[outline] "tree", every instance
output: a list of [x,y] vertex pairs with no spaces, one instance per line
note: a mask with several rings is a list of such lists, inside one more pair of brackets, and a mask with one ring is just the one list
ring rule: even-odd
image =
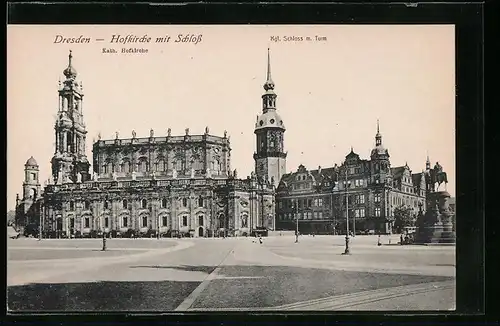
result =
[[10,225],[14,225],[15,223],[15,210],[11,210],[7,212],[7,224]]
[[397,207],[394,211],[394,228],[396,229],[397,233],[401,233],[404,227],[409,226],[414,226],[415,222],[415,216],[412,209],[410,207],[400,206],[402,207]]

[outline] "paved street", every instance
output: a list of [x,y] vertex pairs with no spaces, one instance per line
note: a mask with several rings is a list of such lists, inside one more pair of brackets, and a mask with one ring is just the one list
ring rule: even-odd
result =
[[179,239],[108,239],[108,251],[101,252],[102,239],[54,240],[18,239],[8,241],[8,305],[10,311],[49,311],[53,310],[82,311],[100,310],[107,311],[274,310],[448,310],[455,308],[455,248],[451,246],[397,246],[398,237],[381,237],[383,246],[377,246],[377,236],[357,236],[351,240],[351,256],[340,255],[344,250],[344,236],[302,236],[297,244],[293,236],[276,236],[263,239],[263,245],[253,238]]

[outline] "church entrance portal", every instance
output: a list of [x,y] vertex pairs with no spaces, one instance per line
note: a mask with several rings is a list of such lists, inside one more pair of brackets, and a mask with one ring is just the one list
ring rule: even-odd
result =
[[199,237],[203,237],[204,236],[204,232],[203,227],[199,227],[198,231],[198,235]]

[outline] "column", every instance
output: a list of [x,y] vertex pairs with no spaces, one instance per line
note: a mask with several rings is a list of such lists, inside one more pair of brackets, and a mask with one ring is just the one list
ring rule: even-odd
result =
[[157,210],[158,204],[158,199],[153,199],[151,205],[152,206],[151,211],[151,223],[150,225],[151,229],[156,230],[158,230],[159,223],[158,222],[158,208]]
[[131,228],[135,230],[136,229],[138,225],[137,216],[137,207],[138,203],[136,198],[135,200],[132,201],[132,209],[130,215],[130,220],[131,218],[130,224],[131,222]]
[[59,145],[60,141],[59,139],[57,130],[55,130],[55,152],[56,154],[59,150]]
[[62,152],[66,152],[67,150],[67,132],[65,131],[62,132],[63,137],[62,146],[63,144]]
[[176,201],[174,197],[177,194],[170,192],[169,201],[170,199],[170,212],[171,226],[171,230],[179,230],[177,214],[176,209]]

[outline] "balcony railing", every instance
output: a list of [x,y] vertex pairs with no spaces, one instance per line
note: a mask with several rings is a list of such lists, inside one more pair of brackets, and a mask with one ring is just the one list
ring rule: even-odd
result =
[[137,144],[160,143],[181,143],[186,141],[189,142],[200,142],[205,141],[217,143],[229,143],[228,138],[224,138],[219,136],[207,135],[190,135],[184,136],[173,136],[151,137],[153,138],[148,137],[134,138],[118,139],[98,140],[95,144],[102,146],[119,144],[120,145]]

